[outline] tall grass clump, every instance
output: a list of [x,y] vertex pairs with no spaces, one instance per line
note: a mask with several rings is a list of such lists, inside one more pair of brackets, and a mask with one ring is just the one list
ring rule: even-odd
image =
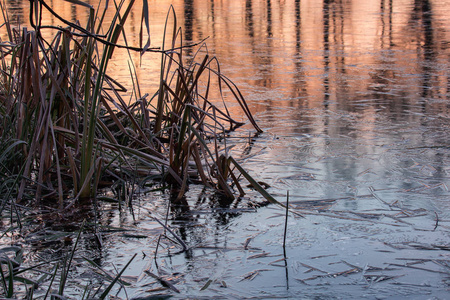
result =
[[[69,0],[73,4],[86,6],[90,13],[86,27],[64,20],[42,0],[30,1],[30,28],[13,27],[2,3],[3,23],[8,39],[0,43],[0,178],[1,210],[21,204],[37,205],[44,201],[55,204],[59,210],[74,205],[78,199],[94,197],[101,182],[130,179],[130,174],[135,177],[144,177],[156,174],[166,182],[178,186],[181,197],[192,179],[216,189],[231,199],[236,192],[230,186],[236,186],[240,194],[244,193],[238,179],[241,174],[255,186],[259,185],[225,152],[219,151],[219,142],[227,132],[243,124],[230,115],[224,99],[215,99],[210,95],[223,95],[226,90],[238,104],[256,130],[260,132],[238,88],[221,72],[216,58],[197,53],[189,64],[183,57],[184,46],[173,8],[168,12],[163,43],[159,48],[150,48],[150,40],[143,46],[131,46],[126,43],[124,27],[134,2],[121,0],[97,9],[81,1]],[[125,48],[128,52],[139,51],[144,61],[148,55],[160,55],[159,90],[142,93],[134,70],[135,66],[130,64],[130,80],[133,84],[133,102],[125,101],[124,97],[130,93],[108,73],[108,66],[117,48]],[[54,27],[41,23],[43,10],[47,10],[63,23],[65,27]],[[148,3],[144,0],[142,23],[148,33]],[[112,21],[106,25],[105,14],[114,9]],[[42,38],[44,32],[55,32],[51,39]],[[264,197],[273,199],[261,189]],[[220,108],[215,103],[222,100]]]

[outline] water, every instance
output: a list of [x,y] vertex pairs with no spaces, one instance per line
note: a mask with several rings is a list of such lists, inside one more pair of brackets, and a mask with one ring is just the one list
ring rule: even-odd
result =
[[[169,194],[141,194],[133,215],[112,208],[104,224],[129,228],[130,232],[149,236],[141,238],[111,231],[103,233],[104,246],[102,250],[92,250],[101,265],[110,270],[124,265],[134,252],[139,254],[125,274],[132,284],[127,290],[128,298],[158,294],[170,294],[177,298],[292,298],[347,299],[352,298],[443,299],[449,296],[449,237],[450,227],[449,176],[450,20],[450,1],[384,1],[250,1],[186,1],[149,1],[152,17],[152,45],[159,45],[161,38],[160,34],[169,4],[173,4],[186,42],[195,42],[207,38],[208,52],[219,57],[222,72],[239,86],[264,133],[256,135],[250,126],[244,126],[231,136],[232,153],[255,178],[270,185],[269,192],[283,203],[289,190],[291,204],[299,215],[289,214],[285,253],[282,246],[285,217],[283,209],[271,206],[254,209],[247,204],[263,202],[258,194],[250,191],[239,203],[223,203],[201,187],[193,186],[183,203],[171,210],[172,225],[192,249],[182,253],[170,248],[174,244],[165,240],[159,250],[156,262],[152,257],[162,228],[149,218],[150,214],[164,220]],[[145,55],[139,75],[144,89],[153,90],[158,82],[152,78],[159,66],[159,56]],[[146,268],[157,274],[157,265],[161,276],[171,280],[180,292],[154,290],[162,286],[145,273]],[[139,12],[138,8],[131,17],[126,29],[132,41],[137,43]],[[111,72],[121,78],[128,78],[128,66],[120,60],[111,65]],[[26,24],[27,8],[9,0],[8,5],[17,4],[16,15]],[[70,18],[83,20],[86,11],[72,5]],[[93,277],[91,270],[80,263],[80,270]],[[56,10],[68,13],[60,4],[54,4]],[[234,113],[240,116],[239,108],[230,103]],[[187,59],[194,54],[191,50],[185,50]],[[109,206],[102,207],[106,216]],[[118,295],[126,297],[123,288]]]

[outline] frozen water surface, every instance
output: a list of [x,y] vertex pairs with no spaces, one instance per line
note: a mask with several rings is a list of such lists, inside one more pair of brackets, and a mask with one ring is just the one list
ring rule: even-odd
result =
[[[138,299],[157,295],[197,299],[287,298],[306,299],[448,299],[450,279],[450,204],[449,200],[450,140],[449,124],[450,72],[450,2],[429,0],[373,1],[233,1],[173,1],[150,1],[154,22],[163,21],[169,4],[173,3],[187,41],[198,41],[208,36],[208,52],[219,57],[222,71],[239,86],[264,133],[256,135],[248,125],[230,135],[231,154],[239,159],[253,177],[269,186],[267,190],[281,202],[285,202],[288,190],[291,209],[287,222],[286,248],[282,248],[286,216],[283,208],[267,205],[258,193],[250,191],[241,200],[228,203],[202,187],[193,185],[183,201],[169,207],[169,226],[190,248],[182,252],[175,237],[166,232],[170,240],[158,238],[163,229],[151,216],[164,221],[170,196],[164,192],[140,194],[133,208],[133,214],[103,206],[103,249],[87,250],[96,257],[96,262],[108,270],[121,269],[134,253],[139,253],[126,270],[124,280],[132,284],[116,290],[118,297]],[[80,258],[78,267],[82,278],[94,278],[92,271]],[[159,64],[151,58],[142,62],[143,73],[151,73]],[[119,61],[111,66],[119,77],[121,68],[128,70]],[[106,225],[129,229],[123,233],[107,229]],[[150,79],[147,83],[150,89],[154,84]],[[238,115],[239,108],[230,104]],[[162,26],[154,24],[155,32]],[[194,54],[186,50],[186,57]]]

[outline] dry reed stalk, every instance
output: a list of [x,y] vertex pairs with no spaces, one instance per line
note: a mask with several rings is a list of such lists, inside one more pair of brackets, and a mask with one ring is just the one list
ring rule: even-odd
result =
[[[74,204],[78,198],[94,197],[98,183],[111,174],[124,179],[134,171],[161,173],[168,182],[181,186],[181,195],[186,189],[192,175],[198,176],[205,185],[214,187],[230,198],[235,198],[230,184],[235,182],[240,194],[245,193],[231,167],[254,185],[259,185],[231,158],[219,152],[219,141],[226,132],[242,125],[232,118],[223,100],[222,110],[213,104],[216,99],[210,99],[213,80],[218,83],[219,94],[223,97],[224,89],[228,89],[256,130],[260,132],[239,89],[221,73],[217,59],[206,55],[202,58],[194,57],[192,63],[185,66],[182,53],[184,48],[173,7],[168,12],[162,49],[150,48],[150,36],[142,48],[117,43],[124,34],[124,25],[134,3],[121,1],[117,4],[112,23],[102,30],[107,7],[101,12],[89,6],[90,17],[87,27],[83,28],[66,20],[61,20],[69,27],[59,28],[51,41],[45,40],[40,32],[50,27],[40,22],[41,9],[46,9],[61,19],[45,2],[38,0],[31,7],[35,31],[12,29],[3,10],[10,44],[0,44],[0,116],[3,126],[0,130],[1,142],[9,141],[9,145],[14,145],[14,156],[10,148],[0,148],[2,161],[0,176],[6,176],[5,170],[11,170],[20,180],[18,186],[9,189],[19,203],[23,200],[36,204],[45,199],[53,200],[60,209]],[[160,85],[153,97],[142,96],[133,66],[129,66],[136,102],[128,106],[124,100],[125,88],[108,75],[108,64],[117,47],[140,52],[143,60],[150,51],[161,53]],[[148,30],[148,6],[145,0],[142,21]],[[273,202],[273,198],[260,187],[256,189]],[[169,28],[168,19],[173,18],[173,26]],[[101,31],[107,32],[106,36],[98,35]],[[77,5],[85,4],[72,0]]]

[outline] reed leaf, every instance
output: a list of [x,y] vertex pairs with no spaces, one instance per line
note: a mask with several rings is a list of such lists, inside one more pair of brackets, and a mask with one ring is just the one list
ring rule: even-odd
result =
[[133,256],[124,267],[117,275],[100,296],[99,299],[105,299],[108,295],[111,290],[115,284],[120,278],[124,272],[137,255],[137,253],[136,252]]
[[68,259],[67,262],[65,260],[64,264],[63,269],[61,273],[61,278],[59,287],[58,294],[62,296],[66,285],[69,274],[70,269],[75,252],[80,239],[81,234],[84,228],[86,221],[84,220],[78,233],[76,238],[75,243]]
[[257,181],[253,179],[241,165],[232,157],[228,157],[227,159],[229,163],[232,163],[239,171],[259,193],[271,203],[279,205],[283,207],[285,207],[286,206],[282,203],[278,201],[265,190]]

